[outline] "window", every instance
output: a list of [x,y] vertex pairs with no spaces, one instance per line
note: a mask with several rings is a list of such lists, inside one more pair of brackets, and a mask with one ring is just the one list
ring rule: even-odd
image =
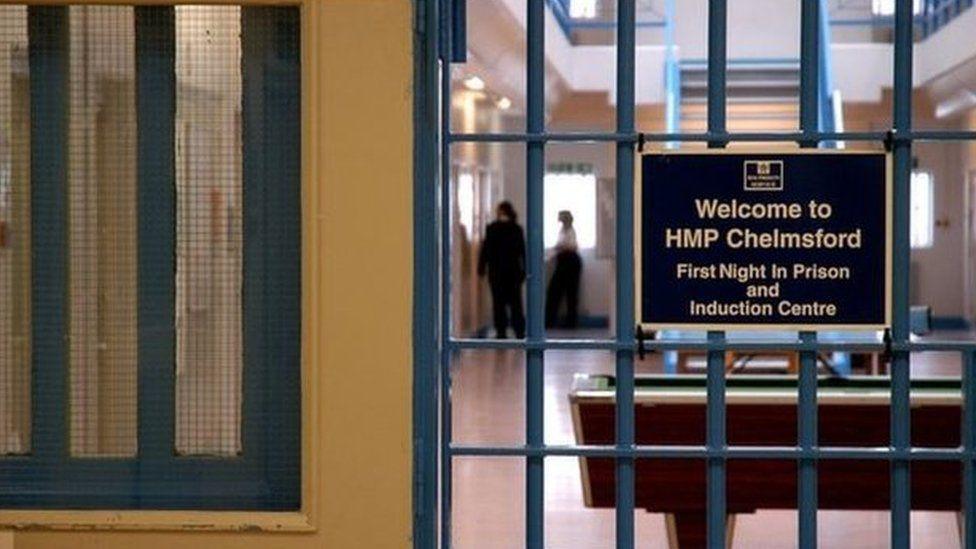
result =
[[36,507],[85,508],[296,510],[300,505],[300,106],[299,9],[293,7],[189,6],[172,7],[92,6],[0,6],[0,508]]
[[570,17],[575,18],[582,18],[591,19],[596,17],[597,0],[570,0]]
[[596,177],[591,171],[584,173],[560,172],[546,174],[544,180],[544,239],[546,248],[550,248],[556,245],[561,225],[558,218],[560,211],[569,211],[573,217],[573,226],[576,232],[579,248],[593,248],[596,244],[596,216],[597,212],[596,195]]
[[459,174],[457,184],[457,205],[459,212],[460,218],[459,222],[463,227],[468,240],[473,239],[475,200],[475,182],[474,175],[470,170],[464,169]]
[[931,248],[934,240],[934,196],[933,179],[931,173],[923,171],[912,171],[910,185],[910,239],[912,248]]
[[[877,16],[882,16],[889,17],[894,15],[895,3],[896,0],[872,0],[871,5],[872,13]],[[913,15],[920,15],[923,10],[923,0],[913,0]]]

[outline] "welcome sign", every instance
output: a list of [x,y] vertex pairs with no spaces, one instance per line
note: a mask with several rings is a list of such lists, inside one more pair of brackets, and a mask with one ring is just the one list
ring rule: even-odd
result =
[[640,155],[638,211],[638,318],[647,328],[684,327],[703,329],[750,328],[808,329],[881,329],[890,325],[891,261],[891,190],[889,158],[885,153],[814,150],[785,153],[735,153],[716,151],[694,153],[660,152]]

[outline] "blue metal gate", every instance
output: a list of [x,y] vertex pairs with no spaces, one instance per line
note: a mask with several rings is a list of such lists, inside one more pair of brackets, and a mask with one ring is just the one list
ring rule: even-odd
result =
[[[822,0],[802,0],[800,131],[784,133],[729,133],[726,129],[726,0],[708,1],[708,125],[706,133],[639,133],[635,125],[635,0],[617,0],[616,129],[605,133],[548,133],[544,116],[544,24],[546,0],[527,0],[527,113],[524,133],[464,134],[451,133],[449,64],[464,58],[463,0],[417,0],[417,193],[416,214],[415,417],[416,474],[415,547],[451,546],[452,460],[461,456],[509,456],[526,460],[525,546],[544,548],[544,460],[550,456],[610,457],[616,460],[616,547],[634,548],[635,460],[639,458],[698,458],[707,462],[707,538],[709,547],[724,547],[726,531],[726,464],[729,459],[790,459],[798,461],[798,546],[809,549],[817,546],[817,465],[823,459],[883,460],[890,463],[891,547],[904,548],[910,545],[911,463],[921,460],[956,461],[963,467],[964,540],[966,548],[976,548],[976,390],[976,343],[909,340],[909,191],[913,141],[974,141],[976,131],[928,131],[912,129],[913,0],[897,0],[895,19],[893,126],[889,131],[853,132],[824,131],[820,122],[821,18],[825,16]],[[737,350],[794,350],[799,352],[798,445],[786,447],[729,446],[726,441],[724,351],[731,348],[723,332],[711,331],[700,341],[657,339],[646,343],[651,350],[704,350],[708,355],[706,445],[691,447],[635,444],[633,356],[636,350],[634,306],[634,159],[639,142],[703,142],[716,149],[734,141],[796,143],[808,148],[837,140],[883,143],[893,152],[894,186],[893,321],[889,345],[857,341],[818,341],[817,332],[801,332],[793,342],[761,341],[734,344]],[[523,142],[527,152],[527,337],[523,340],[456,339],[451,335],[450,208],[450,145],[462,142]],[[603,142],[616,144],[616,336],[611,339],[568,340],[546,338],[544,326],[543,200],[544,148],[550,142]],[[522,349],[526,354],[526,444],[497,447],[454,443],[451,431],[451,358],[458,351],[483,348]],[[891,363],[890,446],[871,448],[823,447],[817,445],[817,351],[890,351]],[[590,349],[616,352],[616,444],[607,446],[547,445],[544,440],[544,351],[554,349]],[[912,351],[950,351],[962,354],[964,406],[962,444],[959,448],[920,448],[911,445],[909,363]],[[436,229],[428,221],[440,216]],[[439,161],[440,175],[430,165]]]

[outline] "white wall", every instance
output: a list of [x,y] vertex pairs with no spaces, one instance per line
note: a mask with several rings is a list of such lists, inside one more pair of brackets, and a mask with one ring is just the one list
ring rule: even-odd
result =
[[963,242],[966,219],[964,191],[965,187],[962,146],[954,143],[917,144],[915,151],[919,169],[930,171],[934,178],[934,219],[940,222],[935,228],[933,246],[927,249],[914,249],[911,254],[913,270],[912,274],[913,304],[923,304],[932,306],[934,316],[964,317],[963,271],[964,265]]

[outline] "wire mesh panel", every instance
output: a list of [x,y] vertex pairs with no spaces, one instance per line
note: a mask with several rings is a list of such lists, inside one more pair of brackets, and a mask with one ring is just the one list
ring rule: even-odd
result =
[[177,330],[176,389],[176,450],[181,455],[235,455],[241,451],[242,353],[242,266],[241,49],[240,7],[181,6],[176,8],[176,83],[177,246],[176,323]]
[[301,307],[300,159],[301,144],[300,13],[298,7],[106,6],[78,5],[0,6],[0,508],[89,508],[295,510],[301,506],[300,327]]
[[69,151],[68,196],[69,254],[70,444],[72,456],[133,456],[136,451],[137,402],[136,286],[135,67],[133,8],[129,7],[69,7]]
[[27,58],[27,11],[25,6],[0,6],[0,454],[21,454],[30,452],[30,370],[31,366],[30,237],[30,169],[29,72]]

